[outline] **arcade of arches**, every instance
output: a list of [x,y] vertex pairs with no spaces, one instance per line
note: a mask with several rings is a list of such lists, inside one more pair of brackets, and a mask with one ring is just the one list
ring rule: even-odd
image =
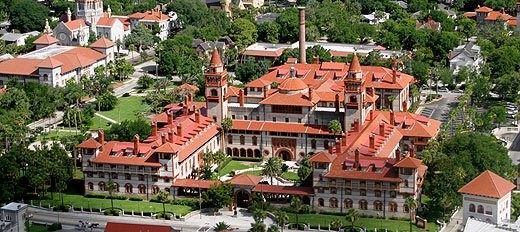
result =
[[261,152],[259,149],[255,149],[235,148],[227,147],[226,150],[226,154],[233,157],[241,157],[256,158],[260,158],[262,157]]

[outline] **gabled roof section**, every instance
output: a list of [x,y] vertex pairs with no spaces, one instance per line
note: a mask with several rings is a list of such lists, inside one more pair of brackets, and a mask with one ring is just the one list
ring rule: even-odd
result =
[[422,160],[416,158],[410,157],[406,157],[395,164],[394,167],[403,168],[419,168],[422,164]]
[[252,186],[256,186],[263,178],[259,176],[257,176],[246,174],[241,174],[234,176],[229,182],[234,185]]
[[48,45],[57,43],[59,40],[48,34],[43,34],[43,35],[36,39],[33,43],[34,44]]
[[86,28],[84,27],[89,27],[83,19],[77,19],[68,22],[64,22],[64,25],[71,31],[73,31],[79,29],[81,27]]
[[180,150],[180,146],[167,142],[159,147],[155,150],[153,151],[156,153],[174,153]]
[[485,6],[483,6],[478,8],[474,11],[476,12],[487,13],[493,11],[493,9],[489,7]]
[[63,63],[59,61],[54,58],[50,57],[49,57],[45,59],[39,64],[38,63],[38,67],[43,68],[49,68],[51,69],[62,66],[63,64]]
[[309,99],[308,94],[300,94],[302,93],[294,94],[285,94],[278,92],[276,92],[263,100],[258,104],[271,105],[287,105],[302,106],[306,106],[310,107],[314,106],[317,101],[318,103],[319,96],[315,93],[313,93],[313,99]]
[[198,92],[200,89],[196,86],[189,84],[185,83],[185,84],[180,85],[178,88],[186,90],[192,92]]
[[109,48],[114,46],[115,44],[115,43],[108,39],[104,37],[101,38],[90,45],[90,47],[95,48]]
[[319,152],[319,153],[312,156],[309,160],[311,162],[327,163],[331,163],[334,159],[334,156],[327,152]]
[[488,197],[499,199],[506,195],[516,188],[516,185],[492,172],[488,170],[486,170],[478,176],[457,191],[460,193]]
[[76,146],[76,148],[83,148],[92,149],[96,149],[100,147],[101,147],[101,145],[98,141],[93,138],[89,138]]

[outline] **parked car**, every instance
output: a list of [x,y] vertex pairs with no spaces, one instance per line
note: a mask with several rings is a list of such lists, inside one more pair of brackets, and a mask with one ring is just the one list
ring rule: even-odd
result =
[[454,93],[464,93],[464,91],[460,89],[455,89],[451,91]]
[[445,92],[445,93],[449,92],[448,88],[444,87],[441,88],[440,89],[439,87],[438,92]]

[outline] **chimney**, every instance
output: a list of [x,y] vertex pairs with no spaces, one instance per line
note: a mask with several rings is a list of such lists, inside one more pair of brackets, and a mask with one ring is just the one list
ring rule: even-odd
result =
[[347,144],[347,134],[346,133],[342,133],[342,139],[341,137],[342,146],[346,146]]
[[380,136],[384,136],[385,134],[385,125],[382,121],[379,126],[379,134]]
[[360,164],[360,154],[359,149],[358,147],[355,151],[355,159],[354,168],[357,168],[355,169],[359,168]]
[[267,94],[268,87],[266,86],[264,86],[263,90],[263,94],[264,96],[263,97],[264,99],[268,97]]
[[400,161],[401,159],[401,152],[398,148],[396,151],[395,157],[396,155],[396,163]]
[[156,122],[152,122],[151,124],[152,132],[152,136],[157,136],[157,132],[158,128]]
[[375,149],[375,137],[372,133],[369,137],[369,146],[371,149]]
[[335,98],[335,109],[336,113],[339,113],[340,109],[340,100],[339,93],[336,93]]
[[409,149],[409,157],[414,158],[415,156],[414,149],[415,148],[411,147]]
[[295,66],[291,66],[290,71],[290,78],[292,78],[296,77],[296,71],[294,67]]
[[336,154],[338,155],[342,153],[341,151],[342,143],[341,145],[341,140],[337,138],[336,139]]
[[313,88],[311,87],[309,87],[308,90],[308,99],[312,101]]
[[397,70],[396,59],[394,58],[392,58],[391,67],[392,65],[392,82],[394,85],[397,81]]
[[299,9],[299,62],[305,64],[306,62],[306,47],[305,42],[306,38],[305,27],[305,7],[301,7],[297,8]]
[[67,22],[73,21],[72,20],[72,14],[69,7],[68,9],[67,7],[66,15],[67,13]]
[[183,113],[184,115],[188,115],[189,111],[188,113],[189,110],[187,105],[185,104],[183,107]]
[[195,119],[196,123],[200,123],[200,112],[201,111],[197,110],[195,112]]
[[137,156],[139,152],[139,137],[136,133],[136,135],[134,135],[134,144],[133,155]]
[[239,101],[240,107],[244,107],[245,100],[244,97],[244,93],[243,89],[240,89],[239,92]]
[[188,95],[189,99],[188,97],[189,102],[193,102],[193,93],[190,92]]
[[360,127],[359,129],[359,119],[355,119],[354,122],[354,131],[357,131],[355,132],[359,131]]
[[395,115],[394,111],[390,110],[390,123],[391,125],[395,125]]
[[328,148],[328,152],[329,154],[333,154],[334,152],[334,146],[329,146]]
[[312,57],[314,58],[314,64],[319,64],[319,56]]
[[184,105],[187,106],[189,102],[189,97],[190,96],[186,95],[184,101]]
[[370,121],[373,121],[374,119],[374,110],[372,110],[374,109],[370,110],[369,115]]
[[183,133],[182,132],[182,125],[181,124],[177,124],[177,136],[182,137]]
[[163,133],[161,133],[161,140],[162,144],[165,144],[166,142],[166,135]]
[[104,131],[101,127],[98,131],[98,141],[102,146],[104,143],[104,139],[105,141],[104,136]]
[[169,111],[166,111],[168,123],[168,125],[172,125],[173,123],[174,116],[172,115],[174,114],[171,110],[167,110]]
[[197,108],[196,109],[196,105],[192,105],[192,111],[195,112]]
[[169,142],[173,142],[174,138],[174,134],[172,130],[170,128],[168,131],[168,138]]

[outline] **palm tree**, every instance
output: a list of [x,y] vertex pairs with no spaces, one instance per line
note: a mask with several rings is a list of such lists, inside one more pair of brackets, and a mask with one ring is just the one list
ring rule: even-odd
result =
[[289,219],[288,214],[281,210],[278,210],[275,214],[275,218],[276,222],[281,229],[281,232],[283,232],[283,231],[285,224],[286,223],[287,223]]
[[302,206],[303,206],[300,198],[298,197],[300,196],[294,196],[291,200],[290,206],[295,213],[296,217],[296,221],[297,229],[299,226],[299,219],[298,214],[299,216],[299,211],[301,210]]
[[[226,137],[226,132],[232,128],[233,124],[233,122],[231,118],[229,117],[225,117],[227,118],[222,119],[221,126],[223,130],[224,134],[223,132],[223,137],[221,138],[225,139]],[[223,144],[225,145],[226,143],[224,142]]]
[[163,190],[161,190],[157,195],[157,200],[162,203],[163,209],[163,216],[166,217],[165,212],[165,203],[166,203],[170,200],[169,197],[169,193]]
[[271,185],[273,182],[273,177],[277,177],[277,176],[281,175],[282,169],[282,160],[278,157],[270,157],[264,165],[264,166],[262,170],[262,175],[269,176],[271,179]]
[[105,187],[106,189],[109,193],[110,198],[111,202],[111,210],[113,211],[114,209],[112,193],[116,190],[117,186],[115,182],[112,182],[114,181],[110,179],[107,183]]
[[415,199],[414,198],[410,196],[405,201],[405,206],[409,207],[408,208],[409,213],[410,217],[410,232],[412,231],[412,226],[413,216],[417,207],[417,203]]
[[335,228],[337,228],[338,232],[340,231],[342,226],[343,226],[343,223],[337,218],[335,218],[335,220],[334,218],[330,224],[330,227]]
[[273,225],[270,226],[267,230],[267,232],[278,232],[280,231],[278,226],[273,224]]
[[351,223],[351,231],[354,231],[354,226],[356,221],[359,219],[360,215],[358,211],[356,209],[352,208],[348,210],[346,216],[346,220]]
[[135,45],[134,44],[130,44],[128,47],[128,50],[131,54],[131,58],[133,61],[134,57],[134,53],[136,49]]
[[230,225],[227,224],[224,221],[220,222],[216,223],[216,224],[213,228],[214,231],[217,232],[225,231],[230,229]]

